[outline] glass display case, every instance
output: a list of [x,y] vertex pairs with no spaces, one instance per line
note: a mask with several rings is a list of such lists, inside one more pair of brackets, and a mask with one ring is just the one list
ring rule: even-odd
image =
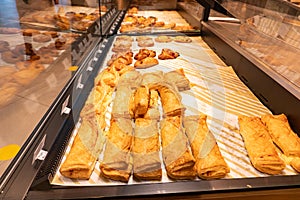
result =
[[[3,46],[16,54],[18,44],[24,47],[22,62],[6,63],[2,58],[0,70],[4,69],[0,84],[0,92],[8,99],[0,98],[0,125],[5,128],[0,135],[0,199],[70,199],[119,198],[142,199],[146,198],[187,199],[197,198],[212,199],[257,198],[296,198],[300,195],[299,186],[300,179],[299,172],[291,163],[292,158],[282,152],[271,142],[267,149],[272,147],[278,154],[280,169],[275,175],[258,170],[248,156],[244,140],[240,133],[239,115],[254,117],[282,113],[286,114],[293,129],[298,133],[300,116],[296,112],[300,102],[296,63],[293,58],[298,48],[297,30],[298,8],[289,2],[277,0],[255,1],[208,0],[148,1],[95,0],[77,1],[70,0],[48,1],[32,5],[33,0],[15,1],[10,5],[7,0],[0,3],[1,39]],[[205,119],[206,134],[203,140],[203,148],[197,156],[194,144],[188,133],[192,128],[179,120],[198,115]],[[209,163],[217,160],[221,164],[201,174],[196,165],[205,157]],[[44,46],[47,53],[54,51],[50,63],[42,63]],[[32,67],[40,71],[32,76],[20,73]],[[51,36],[48,42],[33,41],[36,36]],[[3,17],[3,7],[17,10],[17,16],[10,12]],[[177,163],[178,173],[169,162],[170,156]],[[149,120],[158,127],[144,125]],[[289,102],[289,106],[278,106],[282,102]],[[137,166],[147,170],[138,173]],[[208,156],[212,150],[217,158]],[[60,38],[66,39],[66,43],[61,44]],[[147,173],[154,168],[156,173]],[[221,168],[220,174],[213,173]],[[289,24],[279,24],[287,20]],[[143,110],[144,103],[148,109]],[[21,78],[16,77],[19,71]]]
[[[299,20],[299,7],[287,1],[268,0],[270,1],[215,1],[216,4],[225,8],[234,18],[223,18],[222,20],[209,17],[206,22],[203,22],[206,32],[204,37],[209,45],[225,60],[227,64],[232,65],[241,78],[254,92],[273,112],[278,113],[282,112],[287,113],[293,122],[293,127],[299,131],[298,113],[293,111],[299,106],[299,69],[296,57],[299,52],[299,45],[297,44],[299,40],[298,26]],[[278,97],[279,94],[289,99],[289,105],[285,105]],[[248,66],[248,61],[256,67]],[[269,88],[274,88],[271,92]]]

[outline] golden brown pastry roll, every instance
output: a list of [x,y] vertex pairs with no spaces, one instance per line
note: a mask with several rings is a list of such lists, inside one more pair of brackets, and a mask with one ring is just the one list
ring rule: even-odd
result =
[[275,147],[269,134],[266,128],[262,122],[259,117],[255,117],[239,116],[238,120],[240,128],[240,133],[243,138],[247,152],[253,166],[258,170],[265,173],[270,174],[280,174],[285,167],[285,163],[281,159],[276,151]]
[[65,160],[60,168],[60,173],[64,176],[69,178],[84,179],[89,179],[91,174],[94,169],[97,159],[102,149],[105,138],[101,131],[98,131],[96,123],[93,121],[83,119],[80,127],[72,145],[70,151],[67,155]]
[[133,158],[133,172],[134,176],[138,179],[147,180],[160,180],[162,176],[161,161],[159,155],[160,146],[158,130],[158,122],[155,120],[146,119],[142,118],[137,118],[135,121],[135,125],[134,140],[132,152]]
[[96,119],[99,127],[100,127],[103,131],[106,126],[105,117],[105,113],[107,110],[107,108],[112,99],[112,95],[118,80],[119,75],[115,72],[110,71],[107,69],[105,69],[96,77],[95,82],[93,101],[94,106],[96,115]]
[[270,115],[265,115],[261,117],[262,121],[266,126],[274,143],[282,150],[285,155],[290,156],[296,156],[300,157],[300,139],[296,133],[294,133],[290,127],[287,117],[283,114],[278,115],[274,115],[268,114]]
[[135,90],[129,85],[124,85],[120,84],[122,85],[118,85],[116,91],[113,105],[112,112],[112,116],[115,117],[119,117],[126,118],[130,119],[134,117],[134,96]]
[[290,164],[296,171],[300,173],[300,157],[297,157],[293,158],[291,162],[290,163]]
[[161,123],[161,138],[163,159],[166,169],[168,176],[174,179],[191,179],[195,177],[196,173],[194,169],[195,160],[190,149],[188,145],[188,140],[184,132],[182,125],[182,121],[181,116],[175,116],[173,117],[168,117],[164,119]]
[[149,106],[147,111],[145,115],[144,116],[145,119],[150,119],[159,121],[158,120],[160,119],[159,104],[158,106],[159,95],[157,91],[152,89],[151,91],[150,89],[150,95]]
[[136,118],[145,115],[148,109],[149,104],[150,96],[149,88],[146,86],[141,86],[139,87],[138,87],[135,93],[134,98],[134,108],[135,116]]
[[132,146],[133,136],[133,132],[132,123],[130,119],[122,118],[111,118],[111,125],[108,132],[106,145],[105,148],[103,160],[100,165],[100,169],[103,176],[110,179],[119,181],[128,182],[132,169],[131,155],[130,153]]
[[181,96],[178,91],[175,85],[171,83],[167,82],[163,82],[165,83],[160,83],[155,86],[154,89],[155,87],[158,91],[160,96],[163,109],[165,115],[168,116],[174,116],[181,115],[184,113],[185,109],[181,102]]
[[213,135],[208,128],[206,121],[207,117],[206,115],[202,115],[198,116],[188,116],[184,118],[184,127],[194,156],[196,160],[195,168],[199,177],[203,179],[207,179],[222,178],[226,176],[226,174],[230,172],[229,168],[220,152],[219,148]]
[[164,74],[164,79],[167,81],[174,83],[177,87],[179,91],[183,91],[191,89],[190,88],[190,83],[189,79],[185,76],[184,71],[181,67],[180,69],[172,71],[169,72]]

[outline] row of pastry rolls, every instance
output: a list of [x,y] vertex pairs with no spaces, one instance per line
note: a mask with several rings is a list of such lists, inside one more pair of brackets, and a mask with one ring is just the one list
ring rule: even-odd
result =
[[238,122],[239,120],[240,133],[242,136],[248,155],[253,166],[258,170],[265,173],[270,174],[280,174],[285,168],[286,164],[278,152],[277,152],[275,144],[278,146],[285,156],[289,157],[290,162],[289,163],[296,171],[300,172],[300,157],[299,159],[300,151],[300,140],[296,133],[294,133],[290,127],[287,119],[284,114],[278,115],[273,115],[269,114],[261,117],[251,116],[252,117],[244,116],[239,116]]
[[112,100],[112,96],[120,76],[127,70],[132,69],[129,67],[118,68],[125,60],[116,59],[114,63],[99,73],[94,82],[94,87],[87,100],[80,114],[81,122],[81,126],[80,126],[68,153],[60,168],[60,173],[64,176],[69,178],[84,179],[89,179],[94,168],[99,155],[103,148],[103,145],[105,141],[105,134],[104,130],[106,126],[105,117],[105,113],[107,110],[108,106]]

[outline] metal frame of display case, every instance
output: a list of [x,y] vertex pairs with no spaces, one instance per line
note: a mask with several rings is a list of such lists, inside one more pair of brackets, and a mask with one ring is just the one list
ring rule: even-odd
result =
[[[299,185],[300,181],[300,175],[284,176],[273,176],[258,178],[223,179],[213,180],[179,181],[168,183],[141,184],[133,185],[105,186],[83,187],[76,187],[58,186],[50,185],[49,180],[53,177],[64,151],[76,122],[79,118],[79,114],[89,93],[93,86],[93,81],[100,68],[109,48],[113,44],[107,38],[114,34],[120,22],[116,19],[121,19],[125,12],[121,11],[118,14],[110,16],[114,19],[110,21],[108,17],[109,27],[105,31],[106,37],[99,38],[99,42],[85,57],[81,64],[81,66],[60,94],[45,116],[21,149],[21,154],[14,159],[14,166],[10,172],[5,174],[7,178],[0,184],[0,199],[58,199],[81,199],[111,197],[115,198],[119,197],[128,198],[168,198],[173,199],[194,197],[211,198],[220,198],[225,197],[229,198],[240,197],[247,195],[248,199],[254,198],[287,197],[286,196],[293,198],[300,195]],[[236,61],[237,56],[241,57],[240,52],[233,52],[232,56],[222,55],[224,49],[218,50],[218,47],[211,47],[215,48],[216,52],[228,62],[234,64]],[[217,37],[210,37],[207,25],[203,22],[203,36],[206,40],[208,44],[215,43],[215,39],[219,39],[219,43],[225,45],[224,41]],[[40,160],[36,159],[36,154],[44,151],[48,152],[45,158]],[[65,108],[71,108],[70,113],[64,113]],[[271,195],[266,197],[265,194]],[[115,28],[111,27],[115,24]]]

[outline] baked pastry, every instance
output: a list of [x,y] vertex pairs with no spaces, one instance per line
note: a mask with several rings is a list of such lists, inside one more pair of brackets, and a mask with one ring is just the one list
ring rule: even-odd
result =
[[116,89],[115,97],[112,109],[112,116],[120,118],[118,117],[126,118],[130,119],[134,117],[134,97],[135,89],[134,89],[129,85],[121,85],[119,84]]
[[134,95],[134,112],[135,118],[141,117],[146,114],[146,113],[148,109],[149,104],[150,96],[149,88],[146,86],[141,86],[139,87],[138,87]]
[[290,156],[295,156],[300,157],[300,139],[296,133],[294,133],[289,124],[287,117],[283,114],[278,115],[274,115],[268,114],[270,115],[265,115],[261,117],[262,122],[265,124],[274,143],[282,150],[285,155]]
[[110,127],[108,132],[106,146],[104,152],[104,156],[102,161],[100,165],[101,174],[105,177],[110,179],[124,182],[128,182],[132,169],[131,154],[130,152],[132,148],[133,136],[133,132],[132,123],[130,119],[121,118],[115,119],[117,118],[112,118],[110,123]]
[[276,151],[275,147],[269,134],[269,133],[259,117],[239,116],[238,120],[240,129],[240,134],[242,135],[248,155],[253,166],[258,170],[265,173],[270,174],[280,174],[285,167],[285,163],[281,159]]
[[164,82],[154,85],[150,86],[151,89],[157,89],[159,93],[161,100],[162,106],[164,113],[165,116],[179,116],[183,114],[185,110],[185,108],[182,104],[181,101],[181,97],[175,85],[168,82]]
[[290,163],[290,164],[296,171],[300,173],[300,157],[297,157],[293,158],[291,162]]
[[184,132],[182,125],[182,121],[181,116],[176,116],[174,117],[168,117],[164,119],[161,123],[161,135],[162,151],[164,164],[166,168],[167,174],[170,177],[174,179],[191,179],[195,177],[196,173],[194,169],[195,160],[192,154],[188,145],[188,140]]
[[169,59],[174,59],[178,57],[179,55],[179,53],[167,48],[163,48],[161,54],[158,55],[158,59],[164,60]]
[[130,14],[137,14],[138,12],[138,8],[137,7],[133,7],[129,9],[128,9],[127,13]]
[[127,84],[132,86],[136,86],[136,87],[140,85],[142,80],[142,76],[141,73],[135,70],[130,70],[132,71],[128,71],[120,76],[120,78],[118,84],[122,85],[126,85]]
[[162,176],[161,162],[159,153],[160,149],[159,135],[158,124],[156,120],[145,119],[141,118],[138,118],[135,120],[134,139],[132,151],[133,159],[133,174],[135,178],[143,180],[160,180]]
[[175,36],[174,39],[175,42],[184,43],[191,43],[192,41],[192,39],[190,37],[186,36]]
[[188,25],[176,25],[176,26],[172,28],[172,30],[183,31],[187,31],[194,30],[194,28],[192,26]]
[[164,79],[167,81],[174,83],[177,87],[178,90],[181,91],[189,90],[190,88],[190,83],[189,79],[185,76],[184,70],[181,68],[179,69],[165,73],[164,75]]
[[155,39],[156,42],[161,43],[167,43],[172,41],[172,38],[170,36],[164,35],[160,35],[162,36],[157,36]]
[[109,68],[107,68],[103,70],[103,71],[99,73],[95,79],[94,84],[95,85],[94,90],[94,101],[95,111],[97,123],[100,129],[104,130],[106,126],[105,115],[104,113],[106,112],[109,104],[111,104],[113,91],[114,91],[117,84],[119,78],[119,74],[115,71],[114,71]]
[[138,46],[141,47],[153,47],[154,46],[154,42],[152,38],[148,38],[150,39],[139,39],[138,42]]
[[108,61],[107,65],[109,66],[116,60],[120,58],[124,61],[121,62],[127,65],[133,64],[132,63],[132,59],[133,53],[130,51],[126,52],[119,52],[112,55],[110,60]]
[[137,60],[134,65],[134,67],[140,69],[144,69],[152,67],[160,63],[158,61],[156,58],[151,57],[147,57],[141,60]]
[[147,111],[144,115],[143,118],[145,119],[149,119],[159,121],[160,119],[160,114],[158,104],[159,95],[157,91],[153,89],[151,90],[150,91],[150,96],[149,103]]
[[155,86],[159,83],[163,82],[164,78],[163,76],[163,72],[161,71],[157,71],[153,72],[145,73],[143,75],[142,83],[140,84],[148,86],[149,88],[153,85]]
[[188,116],[184,118],[184,127],[191,146],[192,152],[196,160],[195,168],[199,177],[203,179],[209,179],[222,178],[226,176],[226,174],[230,172],[230,170],[223,157],[222,156],[216,141],[213,135],[208,128],[206,121],[207,115],[201,115],[199,116]]
[[140,49],[138,53],[136,55],[135,53],[134,59],[137,60],[141,60],[147,57],[154,57],[156,56],[156,52],[154,50],[144,49]]
[[104,137],[102,133],[98,132],[97,126],[95,121],[90,121],[86,119],[83,119],[80,127],[72,145],[70,151],[66,156],[65,160],[62,164],[59,170],[62,175],[69,178],[80,179],[89,179],[91,174],[94,169],[97,160],[99,155],[102,150],[104,141]]

